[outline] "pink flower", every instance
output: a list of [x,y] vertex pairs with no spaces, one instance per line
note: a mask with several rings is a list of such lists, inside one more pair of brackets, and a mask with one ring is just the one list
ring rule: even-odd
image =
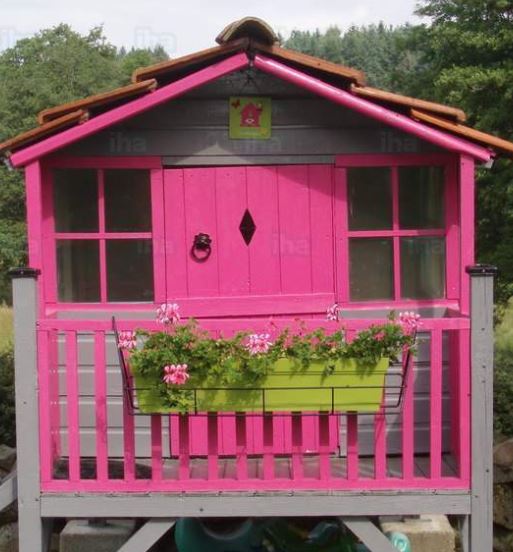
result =
[[187,371],[189,365],[185,364],[174,364],[163,367],[164,372],[163,381],[168,384],[182,385],[186,383],[190,376]]
[[420,321],[420,315],[413,312],[400,312],[398,319],[399,324],[402,328],[404,333],[408,335],[414,334],[417,330],[422,324]]
[[385,335],[384,331],[380,331],[376,333],[374,337],[375,337],[376,340],[381,341],[383,338],[384,340]]
[[175,303],[163,303],[157,310],[157,317],[156,319],[158,323],[165,325],[178,323],[180,320],[179,305]]
[[246,346],[250,353],[250,354],[254,355],[260,353],[266,353],[269,349],[272,344],[270,340],[270,336],[267,332],[263,334],[251,334],[248,338],[248,342]]
[[126,350],[132,350],[136,348],[137,343],[136,336],[135,332],[129,331],[121,331],[118,335],[118,345],[119,349]]
[[338,321],[339,319],[340,313],[340,309],[339,305],[335,303],[327,309],[327,320],[330,321]]

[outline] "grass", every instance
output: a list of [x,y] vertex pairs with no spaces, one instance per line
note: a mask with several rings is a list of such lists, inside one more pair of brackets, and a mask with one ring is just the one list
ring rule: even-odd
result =
[[0,350],[3,350],[6,346],[12,342],[12,309],[9,307],[0,304]]

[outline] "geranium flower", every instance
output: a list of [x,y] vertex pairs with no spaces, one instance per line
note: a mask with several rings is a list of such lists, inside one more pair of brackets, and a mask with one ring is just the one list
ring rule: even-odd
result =
[[272,344],[270,340],[270,334],[265,333],[263,334],[252,334],[248,336],[248,341],[246,345],[247,349],[249,350],[250,354],[254,355],[260,353],[266,353],[269,349]]
[[118,335],[118,347],[123,350],[131,350],[135,349],[137,345],[137,341],[135,332],[129,331],[121,331]]
[[420,321],[420,315],[415,313],[411,311],[412,312],[403,312],[399,313],[398,320],[399,325],[402,327],[404,333],[408,335],[414,334],[422,324]]
[[327,320],[330,321],[338,321],[339,319],[340,313],[340,309],[339,305],[335,303],[327,309]]
[[187,371],[189,365],[185,364],[174,364],[163,367],[164,372],[163,381],[167,384],[182,385],[186,383],[190,376]]
[[178,323],[180,320],[179,305],[175,303],[163,303],[157,310],[157,317],[156,319],[158,323],[165,325]]
[[374,338],[379,341],[383,340],[385,336],[385,332],[384,331],[380,331],[375,334]]

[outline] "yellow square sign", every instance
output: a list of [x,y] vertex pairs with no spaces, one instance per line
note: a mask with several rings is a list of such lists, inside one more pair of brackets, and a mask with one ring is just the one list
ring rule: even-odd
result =
[[271,98],[261,97],[246,97],[237,96],[229,98],[229,135],[230,139],[269,139],[271,136]]

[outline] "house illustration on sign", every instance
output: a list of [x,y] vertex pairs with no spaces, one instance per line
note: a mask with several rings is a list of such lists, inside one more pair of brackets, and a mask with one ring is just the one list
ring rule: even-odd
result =
[[243,127],[251,127],[256,128],[260,127],[260,118],[264,108],[260,105],[256,105],[251,102],[244,106],[240,113],[241,117],[240,126]]

